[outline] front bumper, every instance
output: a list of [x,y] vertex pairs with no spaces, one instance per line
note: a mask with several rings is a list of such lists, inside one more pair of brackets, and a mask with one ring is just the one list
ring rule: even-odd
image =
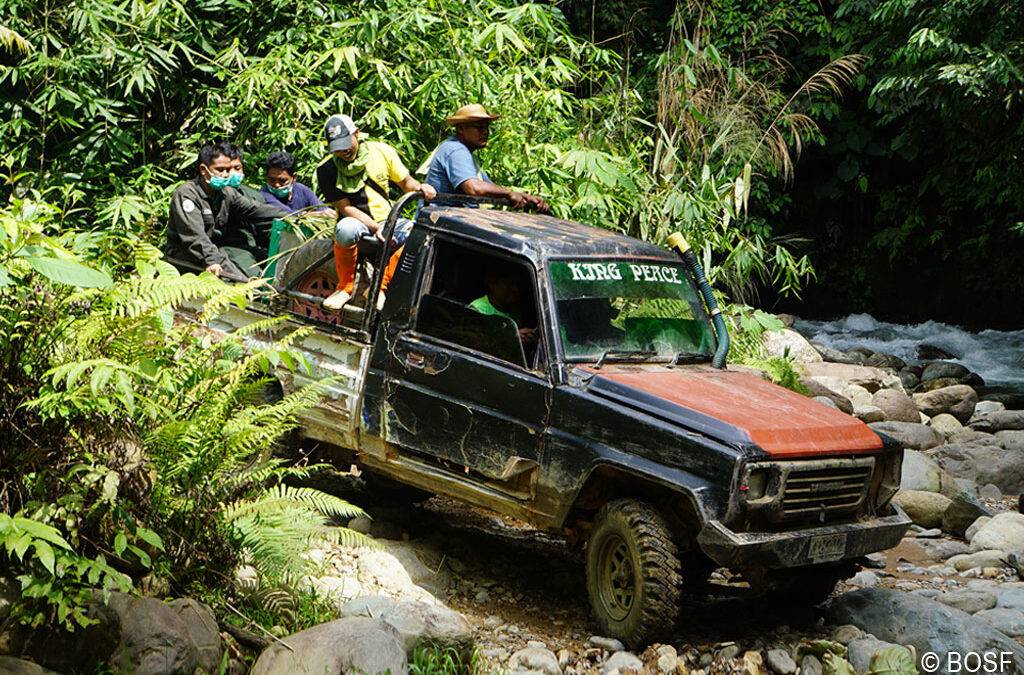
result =
[[897,546],[912,522],[898,506],[892,504],[893,514],[858,523],[826,525],[792,531],[735,533],[717,520],[709,521],[698,535],[697,540],[703,552],[720,565],[736,569],[746,567],[769,568],[788,568],[849,559]]

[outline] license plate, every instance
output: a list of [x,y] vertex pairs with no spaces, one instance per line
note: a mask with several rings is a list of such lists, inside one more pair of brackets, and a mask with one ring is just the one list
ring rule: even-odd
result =
[[827,535],[819,536],[812,538],[809,543],[807,557],[811,560],[817,562],[833,561],[842,558],[845,553],[846,548],[847,534],[843,534]]

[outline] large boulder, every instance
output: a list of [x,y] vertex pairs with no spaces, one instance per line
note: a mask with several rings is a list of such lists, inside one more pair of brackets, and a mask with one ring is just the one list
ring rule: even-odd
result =
[[11,654],[24,656],[48,668],[62,672],[94,672],[104,665],[114,667],[118,672],[145,673],[149,675],[193,675],[198,663],[198,651],[185,622],[174,609],[159,600],[113,592],[105,605],[99,592],[87,608],[87,615],[96,622],[75,632],[41,629],[9,636],[7,647]]
[[513,672],[534,672],[546,675],[561,675],[562,670],[556,655],[546,648],[537,646],[529,646],[513,653],[508,664]]
[[934,598],[938,602],[965,612],[971,614],[986,610],[996,608],[997,598],[995,594],[986,590],[975,590],[963,589],[943,593]]
[[935,449],[931,455],[945,471],[955,477],[968,479],[979,485],[992,484],[999,488],[1004,494],[1021,494],[1024,490],[1024,453],[1008,452],[1003,442],[995,438],[995,442],[981,441],[969,443],[950,443]]
[[975,390],[967,385],[954,385],[922,393],[917,393],[912,396],[921,412],[931,417],[944,413],[950,414],[963,424],[971,418],[978,400]]
[[951,435],[948,439],[948,443],[955,444],[965,444],[976,443],[1000,445],[999,439],[995,435],[967,428],[961,430]]
[[827,398],[833,402],[838,409],[847,414],[853,414],[854,407],[851,401],[842,393],[846,386],[845,382],[836,378],[820,377],[801,378],[801,384],[807,389],[810,396]]
[[942,493],[951,498],[960,492],[955,478],[944,471],[935,460],[922,452],[916,450],[908,449],[904,451],[900,489]]
[[844,388],[842,392],[845,397],[850,400],[854,407],[855,411],[860,408],[872,405],[872,393],[862,386],[854,384],[847,384]]
[[930,419],[929,425],[948,439],[952,436],[964,430],[963,425],[953,416],[946,413],[942,413]]
[[955,378],[939,378],[937,379],[921,382],[914,390],[919,393],[931,391],[947,387],[960,385],[962,382]]
[[341,617],[358,616],[374,618],[391,627],[402,639],[407,651],[411,651],[417,644],[426,641],[459,648],[468,647],[472,641],[472,627],[462,615],[442,605],[415,601],[399,601],[383,596],[365,596],[351,601],[342,606],[340,611]]
[[923,342],[917,349],[917,358],[922,361],[945,360],[962,358],[962,354],[957,353],[950,351],[945,348]]
[[988,624],[964,612],[923,597],[883,588],[871,588],[854,591],[834,598],[826,607],[826,618],[833,625],[853,624],[879,639],[896,644],[914,646],[920,668],[922,655],[931,651],[941,655],[953,652],[961,653],[1008,652],[1017,672],[1024,672],[1024,648]]
[[950,504],[943,513],[941,525],[943,531],[958,537],[963,537],[969,527],[975,523],[978,518],[992,515],[978,498],[966,492],[962,492],[953,497]]
[[912,398],[904,393],[893,389],[881,389],[873,393],[871,403],[882,411],[886,420],[915,423],[919,422],[919,412]]
[[1002,633],[1011,637],[1016,637],[1024,635],[1024,613],[1015,609],[999,608],[978,612],[975,616],[980,619],[985,620]]
[[962,365],[957,363],[942,361],[935,361],[927,365],[924,369],[920,378],[922,382],[943,378],[950,378],[958,380],[962,380],[971,374],[971,371]]
[[791,329],[783,329],[763,332],[763,342],[768,355],[782,357],[786,356],[799,363],[822,362],[822,357],[806,338]]
[[356,672],[368,675],[405,673],[407,669],[406,651],[399,637],[393,630],[374,619],[362,617],[346,617],[312,627],[276,642],[263,651],[250,671],[250,675],[343,675]]
[[939,432],[926,425],[915,422],[884,421],[869,424],[872,429],[883,433],[895,439],[905,448],[917,450],[927,450],[940,445],[946,440]]
[[969,425],[972,429],[983,432],[992,433],[1009,430],[1024,430],[1024,410],[1001,410],[977,416],[970,420]]
[[1006,406],[1002,402],[989,400],[982,398],[976,406],[974,418],[994,412],[998,412],[1006,410]]
[[192,641],[189,629],[182,617],[170,606],[156,599],[137,597],[118,593],[111,596],[109,605],[119,616],[121,639],[110,660],[111,664],[125,672],[170,675],[175,674],[192,675],[198,664],[198,648]]
[[1007,554],[1001,550],[981,550],[971,553],[961,554],[953,556],[947,559],[946,564],[958,571],[964,571],[977,568],[1000,567],[1006,566],[1006,562]]
[[188,633],[197,649],[197,663],[199,667],[208,673],[215,673],[219,671],[223,653],[223,646],[217,621],[210,607],[191,598],[183,598],[171,601],[167,604],[183,621]]
[[1024,514],[1012,512],[1005,512],[994,516],[975,533],[970,543],[970,551],[993,550],[1024,552]]
[[879,352],[875,352],[865,361],[865,365],[875,367],[886,368],[898,371],[902,369],[906,366],[906,362],[902,359],[896,356]]
[[1006,450],[1009,454],[1024,454],[1024,431],[1016,430],[997,431],[994,435],[998,441]]
[[850,364],[857,364],[859,361],[843,352],[818,342],[811,341],[811,344],[821,356],[824,361],[837,363]]
[[912,491],[900,490],[893,499],[907,514],[915,524],[925,528],[933,528],[941,526],[944,513],[951,503],[950,497],[934,492]]
[[903,391],[902,384],[898,376],[884,369],[867,366],[826,362],[801,363],[796,368],[808,377],[826,377],[837,378],[849,384],[854,384],[864,387],[870,392],[874,392],[882,388],[891,388]]

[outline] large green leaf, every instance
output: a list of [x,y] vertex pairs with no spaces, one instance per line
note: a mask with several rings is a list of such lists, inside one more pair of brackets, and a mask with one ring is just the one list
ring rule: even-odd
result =
[[870,662],[869,669],[866,675],[918,675],[914,657],[910,650],[901,646],[890,646],[880,650],[873,655]]
[[49,257],[32,256],[25,258],[26,262],[36,271],[52,281],[80,287],[94,287],[105,288],[112,285],[112,279],[105,273],[71,260]]

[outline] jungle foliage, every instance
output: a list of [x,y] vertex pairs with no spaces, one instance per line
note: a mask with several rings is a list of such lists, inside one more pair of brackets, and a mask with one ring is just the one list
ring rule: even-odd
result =
[[[195,152],[203,140],[223,137],[242,146],[251,178],[266,153],[283,148],[296,154],[306,183],[323,154],[320,126],[331,112],[350,112],[369,136],[389,140],[414,169],[448,131],[443,118],[463,102],[479,101],[503,114],[481,159],[495,181],[545,195],[558,214],[659,242],[674,229],[684,230],[719,290],[735,301],[738,353],[759,360],[759,333],[775,326],[768,314],[745,307],[764,292],[797,295],[820,270],[832,312],[892,294],[896,271],[909,269],[924,298],[941,281],[979,308],[1017,306],[1023,282],[1013,262],[1024,249],[1024,184],[1019,153],[1024,141],[1024,14],[1015,0],[767,0],[547,2],[411,0],[195,0],[0,0],[0,432],[11,441],[0,447],[0,548],[25,589],[24,621],[83,625],[82,604],[91,588],[128,588],[150,573],[171,579],[177,590],[209,584],[241,560],[251,561],[271,584],[302,574],[301,544],[327,537],[355,544],[355,536],[326,524],[358,512],[355,506],[290,483],[316,467],[281,463],[272,452],[300,409],[319,396],[316,386],[268,402],[265,396],[270,366],[304,367],[287,336],[271,323],[257,327],[268,339],[254,354],[241,349],[242,335],[218,344],[172,321],[174,307],[190,301],[211,317],[254,291],[172,271],[158,255],[170,191],[193,172]],[[787,361],[762,363],[781,382],[796,386]],[[940,278],[938,260],[965,269],[953,282]],[[994,274],[1002,286],[976,299]]]

